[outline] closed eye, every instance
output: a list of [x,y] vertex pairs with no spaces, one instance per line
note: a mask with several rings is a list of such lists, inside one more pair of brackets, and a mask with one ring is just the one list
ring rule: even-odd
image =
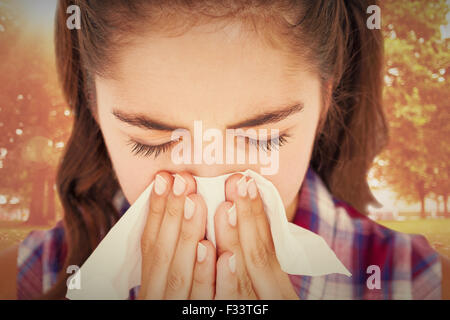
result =
[[266,140],[260,140],[248,138],[248,140],[249,144],[254,146],[266,152],[270,151],[274,149],[277,150],[287,142],[287,140],[290,136],[287,134],[283,134],[274,138]]
[[[131,145],[131,151],[134,155],[139,156],[149,157],[153,155],[155,159],[161,154],[169,151],[174,145],[180,141],[180,139],[173,140],[162,144],[156,145],[151,145],[143,144],[132,139],[128,139],[127,145]],[[270,151],[274,149],[277,150],[286,143],[290,135],[285,133],[278,136],[270,139],[264,140],[253,139],[248,137],[244,137],[248,143],[248,144],[266,152]]]
[[131,145],[131,150],[134,155],[139,156],[150,157],[153,153],[155,160],[158,155],[159,155],[170,150],[172,146],[178,142],[178,140],[175,140],[167,142],[162,144],[156,145],[148,145],[140,143],[132,139],[130,139],[127,143],[127,145]]

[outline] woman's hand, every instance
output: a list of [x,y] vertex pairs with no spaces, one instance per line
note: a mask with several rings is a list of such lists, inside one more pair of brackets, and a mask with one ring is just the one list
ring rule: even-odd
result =
[[204,240],[206,225],[206,206],[202,197],[196,193],[196,186],[194,178],[188,173],[177,174],[174,179],[170,173],[161,172],[156,176],[154,187],[150,196],[150,206],[145,227],[141,240],[142,262],[142,278],[138,299],[214,299],[215,281],[216,255],[214,246],[210,241]]
[[227,179],[226,186],[226,202],[222,203],[216,211],[215,220],[215,228],[216,240],[219,258],[217,262],[216,291],[215,299],[298,299],[288,275],[282,271],[277,259],[269,225],[258,190],[253,179],[247,181],[246,177],[236,173]]

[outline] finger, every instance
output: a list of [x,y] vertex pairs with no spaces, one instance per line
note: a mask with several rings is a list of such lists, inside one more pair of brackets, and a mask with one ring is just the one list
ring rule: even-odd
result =
[[197,248],[199,241],[205,237],[206,219],[206,205],[201,196],[197,194],[190,194],[185,200],[184,215],[181,230],[176,249],[169,271],[165,296],[165,299],[187,299],[191,289],[194,268],[196,257]]
[[238,231],[236,225],[237,220],[235,207],[233,207],[233,203],[227,201],[220,204],[216,210],[214,217],[215,221],[214,220],[216,242],[217,250],[219,256],[227,251],[235,251],[240,248],[239,238]]
[[221,255],[226,252],[230,252],[235,255],[235,260],[237,284],[237,295],[244,299],[255,299],[256,295],[253,289],[252,282],[247,272],[244,259],[241,248],[238,231],[236,227],[236,207],[229,202],[220,203],[215,215],[215,226],[216,242],[218,250],[218,254]]
[[220,300],[238,300],[238,285],[237,278],[235,272],[235,261],[232,260],[236,257],[230,258],[234,255],[231,252],[227,251],[220,255],[217,261],[216,289],[215,299]]
[[167,197],[167,201],[158,236],[155,243],[152,247],[150,252],[152,261],[149,272],[147,295],[148,299],[162,299],[166,288],[167,278],[168,272],[177,243],[181,227],[182,219],[184,215],[184,210],[185,196],[191,193],[195,193],[196,189],[195,181],[191,175],[187,173],[176,174],[174,180],[171,191]]
[[256,227],[258,231],[259,236],[262,242],[265,246],[271,263],[277,260],[272,236],[269,221],[267,215],[264,210],[264,206],[259,192],[256,184],[253,178],[252,178],[247,181],[248,189],[248,193],[250,200],[251,210],[254,215],[254,219],[256,222]]
[[267,299],[282,296],[273,273],[269,255],[264,244],[263,244],[256,226],[256,217],[252,210],[250,199],[248,195],[248,186],[245,175],[236,182],[237,196],[235,200],[237,215],[237,227],[241,246],[247,270],[258,296],[263,299]]
[[195,300],[212,300],[215,294],[216,280],[216,250],[212,242],[205,240],[199,242],[197,249],[196,261],[194,269],[193,279],[190,299]]
[[142,256],[145,257],[150,247],[154,243],[159,232],[160,227],[165,208],[167,197],[172,187],[173,179],[172,175],[167,172],[160,172],[155,176],[154,185],[150,197],[150,203],[145,225],[141,239],[141,248]]
[[237,280],[237,291],[238,299],[243,300],[251,300],[258,299],[256,292],[251,279],[248,273],[244,259],[241,248],[235,252],[233,254],[228,261],[230,265],[230,269],[234,269],[234,264],[235,266],[235,273]]
[[268,218],[264,210],[264,205],[256,184],[253,178],[252,178],[247,181],[248,189],[248,194],[250,201],[251,209],[254,215],[259,236],[266,249],[274,276],[283,296],[278,298],[298,298],[293,287],[288,275],[282,270],[277,258]]

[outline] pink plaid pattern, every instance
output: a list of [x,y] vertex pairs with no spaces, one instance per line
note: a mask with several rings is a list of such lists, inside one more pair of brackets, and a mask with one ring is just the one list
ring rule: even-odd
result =
[[[293,223],[321,235],[351,273],[352,277],[336,274],[315,277],[290,275],[291,281],[300,299],[441,299],[441,286],[442,276],[439,255],[431,247],[422,235],[410,235],[391,230],[380,225],[358,212],[348,204],[333,197],[313,169],[309,168],[300,191],[299,204]],[[63,225],[61,220],[53,229],[42,231],[33,231],[20,243],[18,258],[17,294],[19,299],[32,299],[47,291],[55,283],[57,274],[61,271],[66,254],[67,247]],[[372,273],[368,273],[368,266],[378,266],[380,271],[380,289],[369,289],[367,282]],[[122,214],[128,209],[129,205],[121,192],[113,199]],[[140,286],[131,289],[129,299],[135,299]]]
[[[298,212],[294,220],[295,224],[308,229],[322,236],[341,261],[352,273],[352,277],[336,274],[316,277],[298,276],[291,276],[292,281],[302,299],[441,299],[441,289],[442,277],[439,256],[429,245],[426,239],[421,235],[411,235],[391,230],[380,225],[358,212],[348,204],[333,197],[320,179],[313,171],[309,170],[302,188]],[[381,284],[380,289],[369,289],[367,281],[372,273],[367,270],[370,265],[379,266]]]

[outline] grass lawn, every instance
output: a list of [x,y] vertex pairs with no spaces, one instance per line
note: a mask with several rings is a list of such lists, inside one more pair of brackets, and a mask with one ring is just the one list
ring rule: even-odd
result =
[[433,247],[441,254],[449,258],[450,258],[450,219],[420,219],[418,220],[394,221],[377,221],[377,223],[381,224],[391,229],[407,233],[423,234],[427,239],[432,247]]

